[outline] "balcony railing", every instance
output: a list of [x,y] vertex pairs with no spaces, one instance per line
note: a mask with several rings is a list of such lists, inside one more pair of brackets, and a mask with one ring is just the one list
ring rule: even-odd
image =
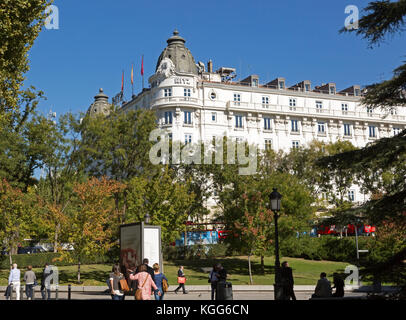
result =
[[240,102],[239,101],[237,105],[234,101],[227,102],[227,107],[231,109],[242,110],[250,110],[258,112],[279,112],[289,114],[293,114],[312,115],[320,117],[326,117],[330,116],[346,118],[359,118],[366,119],[387,120],[406,121],[406,116],[395,115],[379,113],[371,113],[360,111],[345,111],[338,109],[324,109],[320,110],[319,108],[304,107],[284,105],[279,105],[269,104],[265,105],[261,103],[254,103]]
[[180,97],[175,97],[171,96],[173,97],[164,97],[153,100],[152,105],[152,107],[160,106],[160,105],[185,103],[186,104],[202,104],[202,103],[201,99],[190,97],[178,96]]

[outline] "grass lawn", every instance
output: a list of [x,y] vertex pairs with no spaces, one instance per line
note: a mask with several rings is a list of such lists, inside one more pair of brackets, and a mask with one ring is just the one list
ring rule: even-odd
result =
[[[164,262],[164,272],[168,279],[171,286],[177,284],[177,271],[180,264],[184,266],[184,270],[187,278],[187,285],[208,285],[208,273],[204,273],[202,268],[211,268],[215,262],[221,262],[230,275],[229,280],[235,285],[245,285],[249,284],[248,266],[247,257],[230,257],[216,260],[205,260]],[[293,258],[282,258],[281,261],[288,261],[293,270],[295,285],[315,285],[321,272],[326,272],[331,281],[333,272],[343,273],[345,268],[349,263],[326,261],[315,261]],[[106,278],[111,270],[111,265],[97,264],[99,265],[81,265],[81,278],[83,285],[92,286],[105,285]],[[265,257],[265,275],[260,274],[260,257],[253,257],[252,262],[253,278],[254,284],[261,285],[272,285],[274,282],[274,257]],[[64,266],[59,268],[59,281],[60,285],[65,285],[69,284],[76,285],[77,273],[77,266]],[[9,270],[0,270],[0,285],[7,285]],[[42,268],[34,268],[33,270],[39,279],[42,272]],[[22,269],[22,277],[24,272]]]

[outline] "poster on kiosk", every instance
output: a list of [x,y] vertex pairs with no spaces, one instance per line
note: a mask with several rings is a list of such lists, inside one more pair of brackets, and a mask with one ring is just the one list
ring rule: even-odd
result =
[[130,273],[128,270],[135,270],[142,262],[144,258],[147,258],[151,267],[157,262],[160,266],[160,271],[163,272],[163,266],[161,244],[161,227],[146,224],[142,222],[123,225],[120,226],[120,263],[121,271],[125,276],[127,280]]

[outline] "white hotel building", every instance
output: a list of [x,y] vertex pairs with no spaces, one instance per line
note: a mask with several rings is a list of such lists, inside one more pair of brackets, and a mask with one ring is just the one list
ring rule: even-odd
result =
[[[343,90],[338,90],[335,83],[328,83],[313,87],[310,81],[306,80],[292,86],[288,86],[285,78],[280,77],[264,85],[260,81],[258,75],[252,75],[241,81],[234,83],[235,69],[222,67],[213,72],[213,64],[210,60],[206,66],[202,62],[196,63],[191,53],[185,46],[185,40],[175,31],[172,37],[167,40],[168,44],[159,57],[155,73],[149,79],[150,88],[144,90],[130,101],[122,104],[121,109],[125,111],[140,108],[148,108],[156,111],[160,127],[165,129],[172,135],[172,139],[192,143],[212,140],[214,136],[225,136],[258,144],[260,148],[286,151],[306,144],[315,139],[326,142],[334,142],[340,139],[349,141],[357,147],[363,147],[368,143],[380,138],[393,136],[406,128],[406,108],[399,108],[386,111],[368,109],[360,103],[362,91],[358,84]],[[91,113],[102,112],[108,97],[101,92],[89,109]],[[353,201],[363,201],[365,196],[358,194],[357,187],[350,197]]]

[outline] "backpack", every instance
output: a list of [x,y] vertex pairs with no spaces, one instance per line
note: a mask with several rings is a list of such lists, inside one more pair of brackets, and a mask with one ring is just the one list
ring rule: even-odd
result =
[[167,292],[168,290],[168,282],[164,279],[162,279],[162,288],[164,292]]

